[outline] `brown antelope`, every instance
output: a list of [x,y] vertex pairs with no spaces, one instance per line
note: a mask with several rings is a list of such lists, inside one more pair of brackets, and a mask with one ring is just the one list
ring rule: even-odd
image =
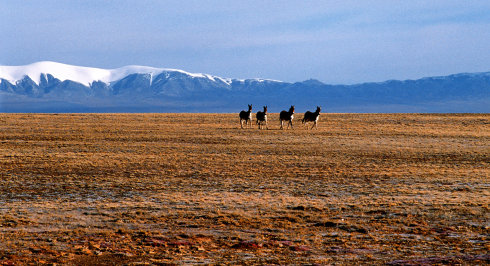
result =
[[258,124],[258,128],[260,129],[263,128],[263,124],[265,124],[266,128],[267,129],[268,129],[267,120],[267,106],[263,106],[263,111],[258,111],[256,114],[256,124]]
[[244,120],[247,126],[249,123],[249,127],[253,126],[252,125],[252,114],[251,116],[252,110],[252,105],[248,105],[248,111],[246,111],[242,110],[239,114],[241,127],[243,130],[243,122]]
[[302,122],[306,127],[306,123],[309,122],[313,122],[313,126],[310,128],[312,129],[315,127],[317,130],[317,122],[318,122],[321,109],[321,107],[317,106],[317,108],[315,112],[314,113],[309,111],[305,112],[304,117],[302,120]]
[[289,110],[290,111],[284,111],[284,110],[280,112],[280,129],[283,129],[283,121],[288,121],[288,124],[287,129],[288,129],[290,125],[292,130],[293,129],[292,120],[293,122],[294,114],[294,110],[295,110],[294,106],[291,106]]

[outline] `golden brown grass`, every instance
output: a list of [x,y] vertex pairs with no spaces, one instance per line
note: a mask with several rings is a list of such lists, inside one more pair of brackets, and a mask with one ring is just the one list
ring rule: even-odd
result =
[[171,263],[194,264],[201,263],[214,264],[389,263],[393,264],[454,263],[489,263],[490,141],[490,114],[322,114],[318,130],[307,130],[296,120],[294,130],[278,130],[277,114],[271,114],[270,130],[240,129],[236,114],[0,114],[0,264],[47,263],[76,264],[160,264]]

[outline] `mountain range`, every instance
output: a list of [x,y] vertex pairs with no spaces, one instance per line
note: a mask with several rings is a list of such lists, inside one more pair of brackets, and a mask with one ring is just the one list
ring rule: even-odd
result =
[[312,110],[321,105],[324,112],[459,112],[486,113],[490,112],[490,72],[476,73],[464,73],[438,77],[428,77],[415,80],[394,80],[347,85],[329,85],[313,79],[295,83],[264,79],[240,79],[226,78],[205,74],[188,73],[182,70],[135,66],[128,66],[116,69],[89,68],[52,62],[40,62],[23,66],[0,66],[0,112],[44,112],[49,113],[68,112],[239,112],[250,104],[254,104],[254,111],[261,109],[262,105],[268,105],[270,112],[278,112],[295,105],[297,112]]

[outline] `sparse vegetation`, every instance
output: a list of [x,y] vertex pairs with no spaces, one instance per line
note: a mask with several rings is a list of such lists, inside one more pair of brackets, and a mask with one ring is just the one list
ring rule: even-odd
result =
[[278,114],[269,114],[270,130],[240,129],[237,114],[0,114],[0,266],[32,263],[54,263],[83,265],[116,264],[214,263],[219,264],[377,263],[400,264],[448,263],[477,264],[489,263],[490,141],[490,114],[326,114],[322,114],[318,129],[313,131],[298,127],[293,130],[279,130]]

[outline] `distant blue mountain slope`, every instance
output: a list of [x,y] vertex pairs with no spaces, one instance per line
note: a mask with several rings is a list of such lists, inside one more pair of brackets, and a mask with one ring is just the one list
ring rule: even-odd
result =
[[[252,103],[257,111],[263,105],[268,105],[270,112],[278,112],[292,105],[296,106],[297,113],[307,109],[312,110],[319,104],[325,112],[481,112],[486,113],[490,112],[490,72],[482,73],[467,73],[402,81],[394,80],[376,83],[365,83],[353,85],[330,85],[314,80],[292,83],[271,80],[257,79],[238,80],[222,78],[205,74],[192,74],[184,71],[139,67],[129,67],[113,70],[92,69],[86,68],[81,71],[74,65],[68,72],[62,68],[67,65],[52,63],[57,65],[56,73],[51,73],[49,68],[34,71],[30,70],[20,78],[15,79],[14,74],[18,76],[19,68],[15,72],[7,67],[0,67],[0,112],[237,112]],[[90,80],[92,76],[101,79]]]

